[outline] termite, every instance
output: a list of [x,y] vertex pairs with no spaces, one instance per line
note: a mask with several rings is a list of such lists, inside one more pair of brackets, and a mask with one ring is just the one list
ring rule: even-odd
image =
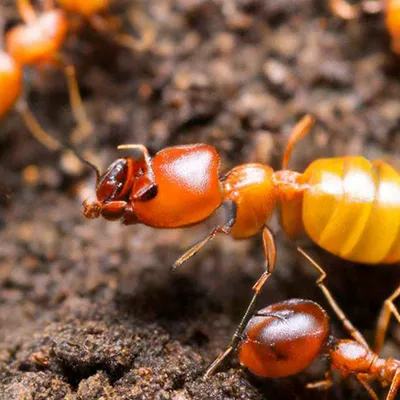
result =
[[329,0],[330,10],[336,15],[345,20],[351,20],[359,17],[362,12],[373,14],[383,11],[385,18],[385,25],[391,37],[391,46],[394,53],[400,54],[400,0],[364,0],[357,4],[351,4],[346,0]]
[[[38,15],[29,0],[18,0],[17,5],[23,23],[12,28],[5,34],[5,52],[0,52],[0,85],[2,98],[0,112],[0,118],[13,106],[22,95],[23,83],[22,68],[28,66],[42,67],[48,65],[61,68],[66,74],[72,110],[78,125],[78,129],[82,134],[86,134],[92,130],[91,124],[87,117],[81,100],[73,66],[66,64],[59,52],[65,41],[68,30],[68,21],[63,11],[54,9],[51,0],[46,1],[43,12]],[[25,101],[21,99],[17,104],[17,109],[21,114],[29,130],[38,140],[51,149],[59,148],[58,143],[40,127],[33,115],[28,109]]]
[[[363,343],[353,339],[337,339],[330,334],[330,320],[325,310],[319,305],[313,301],[301,299],[293,299],[268,306],[255,313],[250,320],[245,329],[238,348],[238,357],[242,365],[246,367],[253,373],[262,377],[270,378],[285,377],[299,373],[307,367],[321,354],[326,354],[330,357],[331,368],[339,371],[343,377],[354,376],[364,387],[373,399],[378,400],[378,397],[370,385],[370,381],[378,380],[383,386],[389,386],[389,390],[385,400],[395,400],[400,384],[400,360],[381,358],[367,346]],[[333,384],[329,370],[324,380],[308,384],[306,387],[312,389],[327,389]]]

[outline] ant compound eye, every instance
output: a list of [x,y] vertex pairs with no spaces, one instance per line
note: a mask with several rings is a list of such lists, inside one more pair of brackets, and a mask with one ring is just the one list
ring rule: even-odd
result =
[[118,159],[110,165],[106,172],[102,176],[100,179],[96,189],[96,194],[98,201],[105,202],[120,200],[127,194],[132,185],[132,164],[126,159]]

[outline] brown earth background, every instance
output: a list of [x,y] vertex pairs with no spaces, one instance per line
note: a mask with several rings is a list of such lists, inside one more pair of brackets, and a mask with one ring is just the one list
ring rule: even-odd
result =
[[[260,238],[238,242],[221,236],[174,274],[170,272],[171,264],[187,247],[209,231],[211,222],[187,230],[165,231],[139,226],[127,227],[99,220],[89,221],[82,217],[81,201],[93,194],[94,175],[65,151],[51,152],[30,137],[17,114],[12,111],[0,124],[0,396],[1,400],[30,399],[197,399],[368,399],[366,392],[353,379],[339,379],[327,394],[304,389],[305,383],[322,378],[328,364],[324,358],[303,373],[286,379],[260,379],[243,370],[234,356],[220,368],[220,372],[205,382],[201,377],[206,366],[228,342],[250,298],[252,285],[264,268]],[[391,53],[382,13],[346,23],[330,15],[324,1],[300,0],[193,0],[147,1],[118,1],[111,12],[123,20],[123,29],[137,38],[154,35],[154,41],[140,52],[117,46],[109,37],[86,27],[76,35],[71,35],[65,47],[65,54],[76,67],[85,106],[95,128],[93,134],[77,145],[89,158],[103,169],[118,156],[116,145],[123,143],[144,143],[153,153],[171,144],[203,142],[215,145],[221,156],[224,171],[246,161],[259,161],[279,169],[283,148],[292,127],[305,113],[312,113],[318,120],[310,135],[296,148],[290,167],[301,172],[314,158],[358,153],[371,159],[382,158],[398,165],[400,144],[400,60]],[[328,286],[351,319],[372,343],[378,309],[400,280],[399,266],[364,266],[344,262],[308,244],[310,251],[328,272]],[[315,272],[295,254],[294,247],[277,228],[278,264],[259,301],[260,308],[277,301],[295,297],[314,299],[327,308],[326,302],[315,286]],[[45,128],[62,138],[68,137],[74,127],[64,78],[58,71],[27,72],[30,89],[29,104]],[[383,354],[400,357],[400,327],[393,322]],[[19,21],[13,0],[3,0],[1,10],[7,19],[6,29]],[[333,330],[339,335],[346,336],[340,325],[332,315]]]

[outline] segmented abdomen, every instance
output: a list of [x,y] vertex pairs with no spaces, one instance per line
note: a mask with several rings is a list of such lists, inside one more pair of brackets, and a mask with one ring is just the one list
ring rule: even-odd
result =
[[342,158],[323,159],[313,162],[307,169],[304,174],[310,186],[305,192],[303,201],[302,218],[305,230],[312,240],[326,250],[344,259],[364,263],[392,263],[400,261],[400,174],[383,161],[377,161],[371,162],[362,157],[346,157]]

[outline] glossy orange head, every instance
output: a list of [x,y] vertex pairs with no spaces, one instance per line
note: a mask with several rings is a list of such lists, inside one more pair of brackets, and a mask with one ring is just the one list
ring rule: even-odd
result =
[[0,91],[1,95],[0,100],[0,118],[4,116],[10,109],[15,103],[17,99],[20,95],[22,91],[23,79],[22,69],[20,65],[11,57],[7,53],[0,51]]
[[58,4],[65,10],[69,12],[81,15],[85,17],[89,17],[96,14],[106,11],[110,6],[110,0],[58,0]]
[[160,228],[174,228],[186,226],[203,220],[211,215],[220,205],[222,201],[222,193],[219,182],[218,174],[219,158],[214,148],[203,144],[179,146],[167,148],[159,152],[151,160],[143,159],[137,162],[131,158],[121,158],[114,162],[99,180],[96,190],[97,201],[91,204],[84,203],[84,215],[89,218],[96,218],[101,215],[108,219],[114,219],[122,217],[122,223],[129,224],[138,222],[150,226]]
[[134,210],[137,217],[143,224],[160,228],[174,228],[186,226],[203,220],[211,215],[220,205],[222,201],[222,192],[218,176],[219,158],[215,149],[211,146],[203,144],[177,146],[164,149],[155,155],[152,160],[152,166],[158,190],[157,195],[149,201],[133,201]]
[[319,354],[327,342],[329,335],[329,320],[325,311],[317,304],[311,301],[299,299],[294,299],[272,305],[261,310],[254,315],[249,322],[244,332],[244,337],[239,349],[239,361],[253,373],[264,377],[283,377],[298,373],[308,366]]
[[60,10],[52,10],[41,14],[34,20],[25,24],[20,25],[13,28],[6,34],[5,43],[7,52],[19,63],[23,65],[29,65],[41,63],[50,63],[54,62],[54,55],[61,49],[66,37],[68,29],[68,21],[64,13]]

